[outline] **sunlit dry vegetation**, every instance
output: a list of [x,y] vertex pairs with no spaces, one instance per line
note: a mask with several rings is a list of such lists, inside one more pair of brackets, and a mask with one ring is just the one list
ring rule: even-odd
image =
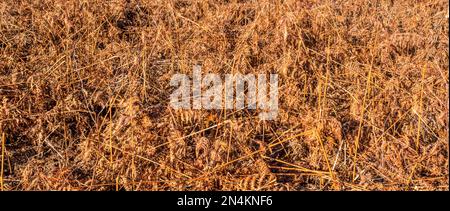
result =
[[[1,190],[448,190],[448,71],[449,65],[448,0],[411,1],[357,0],[316,1],[240,0],[127,0],[106,1],[94,0],[1,0],[0,5],[0,130],[2,137]],[[169,105],[169,95],[173,89],[168,82],[174,73],[191,74],[194,64],[202,65],[203,71],[213,73],[279,73],[279,115],[275,121],[260,121],[255,110],[174,110]]]

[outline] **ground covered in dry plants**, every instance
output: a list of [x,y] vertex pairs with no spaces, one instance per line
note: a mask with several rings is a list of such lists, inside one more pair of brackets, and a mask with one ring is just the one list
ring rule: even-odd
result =
[[[0,5],[0,124],[2,160],[1,189],[6,190],[337,190],[448,190],[448,131],[448,71],[449,65],[448,0],[412,1],[356,0],[321,1],[267,0],[157,0],[153,1],[47,0],[1,0]],[[169,107],[169,97],[174,88],[168,84],[173,73],[191,74],[194,64],[200,64],[205,72],[222,74],[231,73],[279,73],[279,115],[275,121],[260,121],[255,110],[175,110]]]

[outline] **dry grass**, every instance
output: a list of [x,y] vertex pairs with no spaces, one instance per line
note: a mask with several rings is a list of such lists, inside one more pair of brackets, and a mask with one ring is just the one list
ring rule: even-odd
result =
[[[63,0],[3,0],[0,5],[0,133],[5,135],[2,146],[2,190],[310,190],[448,190],[448,111],[448,71],[449,65],[448,0],[417,1],[349,0],[329,1],[175,0],[135,1]],[[201,64],[205,71],[217,73],[278,73],[280,77],[279,92],[280,109],[277,121],[261,122],[253,110],[173,110],[168,105],[171,88],[168,83],[173,73],[191,73],[193,64]]]

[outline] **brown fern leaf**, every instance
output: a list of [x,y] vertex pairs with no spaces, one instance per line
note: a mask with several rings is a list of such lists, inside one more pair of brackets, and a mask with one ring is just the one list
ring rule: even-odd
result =
[[268,174],[263,174],[251,175],[246,177],[239,182],[238,187],[239,190],[250,190],[254,191],[267,190],[276,185],[276,176],[270,173]]
[[332,134],[334,139],[338,141],[340,141],[342,138],[342,126],[340,122],[335,118],[328,118],[326,126],[327,126],[327,130],[331,131]]
[[209,154],[210,146],[210,141],[206,137],[203,137],[195,139],[195,150],[196,158],[202,158],[206,157],[207,154]]
[[269,167],[266,162],[262,159],[258,159],[257,161],[256,159],[255,165],[256,163],[256,168],[258,171],[259,172],[263,174],[270,174],[271,172]]
[[172,125],[171,125],[168,139],[169,143],[168,145],[169,149],[169,158],[170,162],[172,162],[177,158],[183,158],[186,154],[187,145],[183,137],[182,132],[177,129]]
[[187,125],[191,126],[194,125],[199,122],[202,118],[200,111],[188,110],[175,110],[174,115],[176,123],[181,126]]
[[211,159],[211,160],[216,161],[218,162],[222,160],[222,156],[226,153],[228,148],[228,144],[226,141],[222,140],[215,140],[213,147],[213,148],[210,155]]

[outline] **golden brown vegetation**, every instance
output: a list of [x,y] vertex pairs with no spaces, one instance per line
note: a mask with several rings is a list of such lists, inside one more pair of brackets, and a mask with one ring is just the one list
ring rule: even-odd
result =
[[[3,0],[0,4],[0,130],[2,137],[2,190],[331,190],[448,190],[448,70],[449,65],[448,0],[412,1],[354,0],[321,1],[269,0],[157,0],[153,1],[45,0]],[[204,71],[218,73],[278,73],[280,77],[279,91],[280,111],[276,121],[260,121],[253,110],[173,110],[168,106],[170,90],[169,81],[173,73],[191,73],[193,64],[201,64]]]

